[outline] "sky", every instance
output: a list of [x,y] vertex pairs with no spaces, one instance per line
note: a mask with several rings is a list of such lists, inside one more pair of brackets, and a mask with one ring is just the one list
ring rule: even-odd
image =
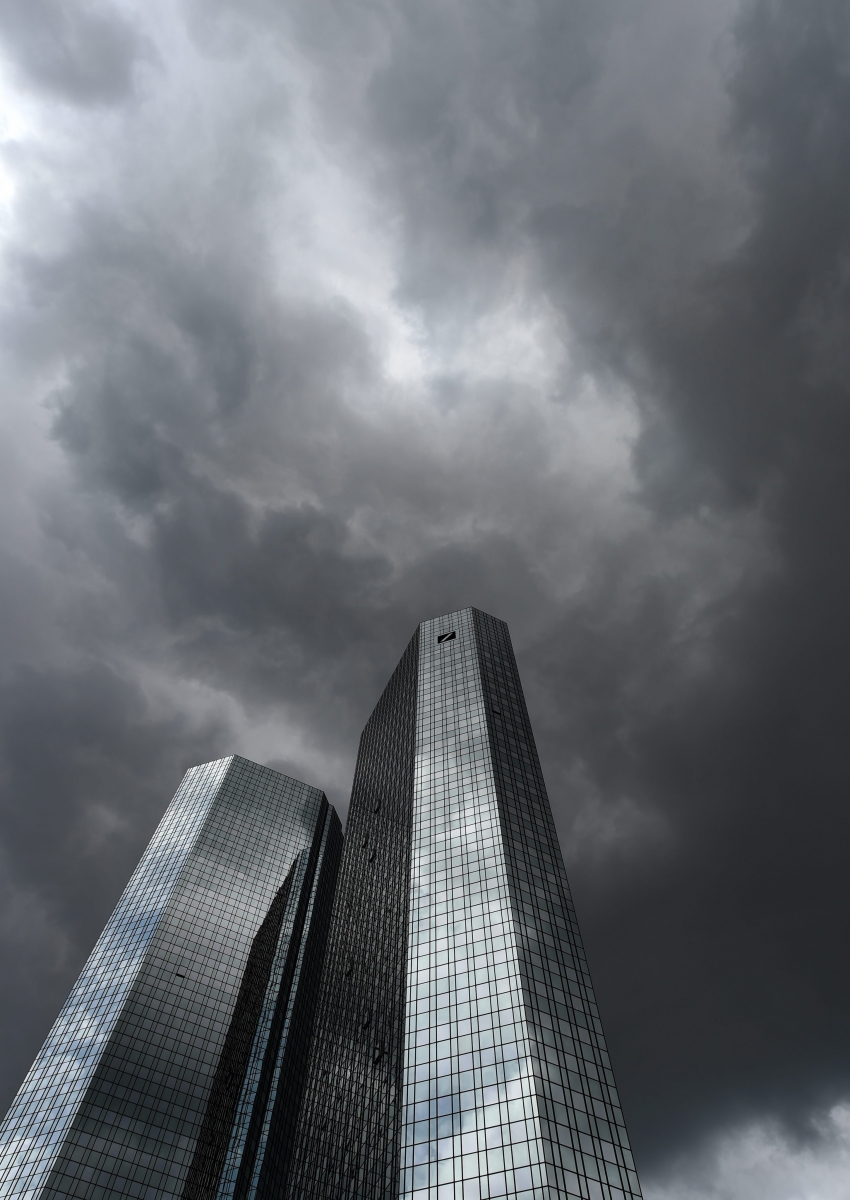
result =
[[0,1108],[10,1101],[186,768],[234,752],[321,786],[344,815],[360,730],[419,620],[472,604],[509,622],[647,1200],[846,1200],[850,1193],[850,805],[850,4],[842,0],[116,0],[0,0]]

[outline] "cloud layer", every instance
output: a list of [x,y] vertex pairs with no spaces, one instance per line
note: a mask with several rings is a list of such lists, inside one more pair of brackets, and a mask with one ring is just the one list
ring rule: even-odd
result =
[[[848,12],[837,0],[706,3],[560,0],[374,0],[352,8],[330,1],[0,5],[4,126],[0,145],[2,410],[0,626],[0,864],[3,1025],[15,1031],[1,1083],[10,1098],[185,767],[235,750],[323,786],[344,810],[359,730],[418,620],[472,602],[510,622],[643,1175],[725,1197],[740,1147],[799,1132],[850,1093],[850,1040],[846,1034],[847,839],[848,482],[847,260],[850,229]],[[834,1162],[837,1143],[824,1135],[805,1154]]]
[[815,1116],[802,1136],[789,1135],[789,1131],[771,1122],[755,1122],[714,1139],[691,1159],[674,1161],[665,1173],[667,1179],[651,1184],[646,1191],[647,1200],[760,1200],[767,1195],[777,1200],[839,1200],[846,1195],[848,1171],[850,1167],[850,1113],[844,1104]]

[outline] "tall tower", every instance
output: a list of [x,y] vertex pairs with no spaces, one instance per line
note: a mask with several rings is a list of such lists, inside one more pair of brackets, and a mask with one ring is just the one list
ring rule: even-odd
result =
[[610,1200],[641,1196],[511,644],[505,623],[470,607],[420,624],[362,734],[304,1098],[286,1196],[293,1200],[488,1200],[554,1200],[569,1197]]
[[[259,1176],[273,1180],[288,1152],[298,1108],[341,843],[340,822],[321,791],[234,755],[188,771],[0,1128],[0,1196],[44,1200],[103,1200],[108,1196],[164,1200],[248,1191]],[[244,1118],[255,1108],[264,1114],[261,1129]]]

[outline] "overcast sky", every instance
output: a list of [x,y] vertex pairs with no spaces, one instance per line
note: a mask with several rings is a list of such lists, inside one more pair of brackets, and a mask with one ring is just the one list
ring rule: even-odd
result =
[[235,751],[322,787],[344,814],[359,732],[418,621],[471,603],[509,621],[642,1177],[650,1200],[843,1200],[850,1195],[850,14],[849,0],[50,0],[0,0],[0,537],[0,1107],[5,1110],[186,767]]

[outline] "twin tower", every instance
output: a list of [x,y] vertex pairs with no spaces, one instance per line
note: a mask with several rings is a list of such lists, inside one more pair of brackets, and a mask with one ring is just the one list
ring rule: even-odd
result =
[[235,756],[189,769],[0,1129],[0,1196],[24,1200],[459,1200],[624,1200],[641,1195],[506,624],[470,607],[419,625],[362,734],[345,837],[322,791]]

